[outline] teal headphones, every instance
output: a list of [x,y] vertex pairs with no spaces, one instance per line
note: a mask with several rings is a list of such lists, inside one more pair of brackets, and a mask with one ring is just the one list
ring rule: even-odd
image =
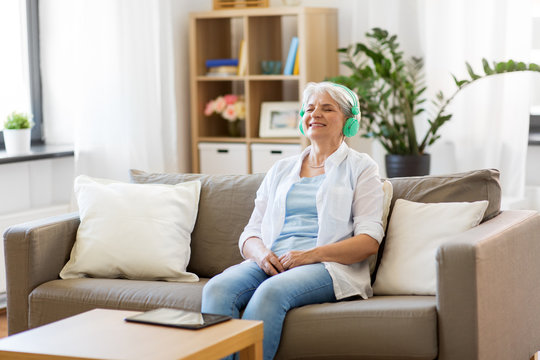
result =
[[[360,113],[359,105],[356,97],[352,91],[348,88],[340,84],[332,83],[333,86],[339,87],[345,90],[349,94],[352,101],[351,113],[355,116],[347,119],[343,128],[343,134],[347,137],[351,137],[357,134],[359,127],[359,122],[356,117],[361,114]],[[305,134],[302,126],[302,122],[300,119],[299,125],[299,129],[301,133],[305,136]],[[305,111],[302,104],[300,112],[300,117],[304,117]]]

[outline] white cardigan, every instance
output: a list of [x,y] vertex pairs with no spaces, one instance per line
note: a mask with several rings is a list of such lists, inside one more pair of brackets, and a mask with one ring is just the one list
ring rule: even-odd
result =
[[[326,175],[316,195],[319,228],[317,245],[330,244],[360,234],[366,234],[381,243],[384,233],[382,225],[383,205],[383,192],[377,164],[366,154],[359,153],[348,147],[344,142],[325,162],[325,171]],[[300,172],[303,159],[308,155],[311,147],[307,147],[299,156],[290,157],[279,161],[269,170],[257,192],[254,211],[239,240],[240,252],[247,238],[256,237],[261,239],[267,248],[271,248],[272,244],[279,235],[284,224],[287,194],[292,185],[300,181]],[[368,260],[350,265],[345,265],[333,262],[325,262],[324,265],[332,277],[335,295],[338,300],[358,294],[365,299],[372,296]]]

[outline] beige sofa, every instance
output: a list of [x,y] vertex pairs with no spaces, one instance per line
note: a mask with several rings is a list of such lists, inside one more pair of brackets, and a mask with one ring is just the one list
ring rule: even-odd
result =
[[[390,179],[394,189],[394,199],[401,198],[422,202],[469,201],[488,199],[489,205],[482,224],[458,236],[439,248],[437,255],[437,296],[374,296],[368,300],[352,299],[330,304],[311,305],[292,310],[286,317],[281,344],[277,355],[278,359],[527,359],[540,347],[540,217],[535,211],[500,211],[500,189],[497,170],[482,170],[467,173],[443,176]],[[95,308],[143,310],[159,307],[169,307],[200,310],[202,288],[207,280],[227,267],[242,260],[238,252],[237,240],[252,211],[255,194],[263,175],[229,176],[154,174],[132,171],[132,180],[141,183],[176,183],[200,178],[202,186],[198,217],[192,236],[192,255],[188,269],[202,277],[199,283],[179,283],[91,278],[62,280],[57,276],[67,260],[76,237],[79,220],[77,213],[14,226],[4,233],[7,281],[9,334],[15,333]]]

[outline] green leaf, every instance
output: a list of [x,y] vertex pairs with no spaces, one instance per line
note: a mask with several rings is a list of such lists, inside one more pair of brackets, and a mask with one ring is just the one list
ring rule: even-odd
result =
[[366,68],[361,69],[360,74],[361,72],[362,77],[367,78],[369,78],[373,76],[374,74],[373,70],[369,67],[364,67]]
[[441,124],[451,119],[452,115],[450,114],[446,115],[443,115],[439,116],[436,120]]
[[511,72],[509,71],[514,71],[516,67],[516,65],[514,61],[513,60],[509,60],[506,64],[506,71]]
[[506,71],[506,66],[508,65],[504,62],[498,62],[500,63],[495,63],[495,71],[498,73],[502,73]]
[[[474,73],[474,72],[471,66],[468,62],[464,63],[466,64],[467,70],[469,74],[473,81],[474,80],[478,79],[481,77]],[[460,86],[459,84],[458,86]]]
[[469,80],[457,80],[457,79],[452,73],[451,75],[453,78],[455,82],[457,87],[460,88],[465,84],[469,82]]
[[530,63],[528,68],[530,69],[528,70],[535,71],[540,71],[540,65],[534,63]]
[[432,137],[429,142],[429,145],[431,145],[437,140],[441,137],[441,135],[437,135],[433,137]]
[[424,93],[427,88],[425,85],[424,87],[423,87],[414,94],[417,96],[417,97],[421,95],[423,93]]
[[353,54],[354,55],[356,56],[359,52],[361,52],[365,53],[367,49],[368,50],[367,46],[362,43],[357,43],[354,51]]
[[482,58],[482,62],[484,71],[486,75],[490,75],[494,74],[494,72],[489,65],[488,61],[484,58]]
[[527,70],[527,65],[523,62],[518,62],[516,65],[516,70],[520,71],[524,71]]
[[351,61],[343,61],[342,64],[353,70],[356,69],[356,65]]

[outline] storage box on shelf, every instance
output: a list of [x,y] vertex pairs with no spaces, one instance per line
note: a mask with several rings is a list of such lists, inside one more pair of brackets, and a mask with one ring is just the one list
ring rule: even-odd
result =
[[301,144],[261,144],[255,143],[251,145],[251,165],[252,173],[264,173],[269,170],[272,165],[278,160],[301,153]]
[[200,167],[201,173],[216,175],[219,174],[247,174],[248,169],[247,148],[245,144],[241,143],[208,143],[200,142],[198,146],[200,154]]
[[[199,143],[239,143],[245,145],[246,155],[247,173],[255,172],[253,159],[255,147],[250,146],[258,143],[282,144],[299,144],[303,142],[300,137],[290,138],[259,138],[259,129],[261,103],[271,101],[300,101],[303,89],[309,81],[321,81],[328,77],[336,75],[338,71],[337,42],[337,9],[323,8],[287,7],[278,8],[228,10],[194,13],[190,14],[190,77],[191,99],[192,155],[193,172],[206,172],[203,166]],[[205,105],[211,100],[226,94],[234,94],[243,95],[246,103],[245,128],[240,137],[229,137],[227,120],[216,114],[209,116],[204,115]],[[240,75],[207,76],[206,61],[210,59],[222,59],[239,58],[242,40],[245,42],[245,71]],[[299,38],[298,55],[298,75],[283,75],[283,71],[293,37]],[[270,75],[262,74],[261,63],[269,60],[282,62],[281,74]],[[238,61],[241,69],[242,59]],[[314,53],[318,56],[307,56]]]

